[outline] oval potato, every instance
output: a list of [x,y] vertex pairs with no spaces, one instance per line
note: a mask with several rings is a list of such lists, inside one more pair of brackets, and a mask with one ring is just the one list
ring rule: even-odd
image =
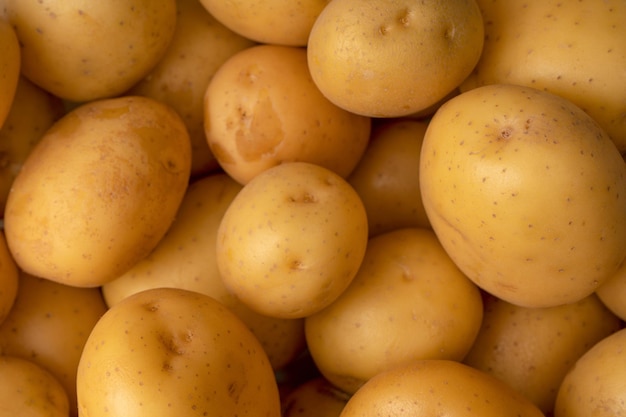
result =
[[626,298],[626,261],[624,261],[616,273],[611,277],[596,290],[596,293],[602,302],[615,314],[623,320],[626,321],[626,303],[623,302]]
[[20,48],[17,36],[14,30],[8,22],[0,16],[0,55],[2,59],[0,62],[0,126],[1,128],[11,108],[14,96],[17,88],[21,67],[21,59]]

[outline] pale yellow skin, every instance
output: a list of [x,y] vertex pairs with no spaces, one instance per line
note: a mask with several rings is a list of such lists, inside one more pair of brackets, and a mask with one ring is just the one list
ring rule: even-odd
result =
[[367,211],[370,237],[403,227],[431,227],[423,205],[419,185],[419,162],[422,142],[428,123],[424,121],[410,120],[392,120],[379,125],[373,132],[368,147],[354,170],[348,178],[348,182],[352,185],[362,199]]
[[556,401],[554,417],[626,417],[626,391],[624,387],[624,377],[626,373],[626,329],[622,329],[598,342],[578,360],[566,376],[559,390]]
[[302,383],[295,388],[281,400],[282,410],[282,417],[339,417],[350,396],[333,386],[329,381],[322,377],[316,377]]
[[615,314],[623,320],[626,321],[626,303],[623,301],[626,300],[626,260],[616,272],[616,273],[602,284],[596,291],[596,293],[602,302]]
[[482,327],[469,353],[464,359],[464,363],[499,378],[524,395],[546,414],[552,412],[559,387],[566,374],[576,361],[596,343],[621,328],[622,324],[619,318],[610,312],[593,293],[579,302],[555,307],[543,308],[528,308],[516,306],[491,296],[485,297],[485,311]]
[[389,232],[370,239],[365,257],[357,275],[343,294],[327,308],[305,319],[305,330],[309,351],[320,372],[335,386],[348,393],[354,393],[368,380],[381,372],[417,359],[440,359],[461,360],[470,349],[480,328],[483,312],[481,296],[477,287],[462,274],[442,248],[432,229],[406,228]]
[[227,288],[253,310],[269,316],[283,318],[302,318],[320,310],[334,301],[348,286],[355,276],[364,256],[367,243],[367,218],[362,202],[356,193],[344,179],[326,168],[303,162],[292,162],[283,164],[264,171],[247,184],[235,198],[225,213],[219,228],[216,248],[218,269]]
[[280,403],[277,385],[270,363],[258,340],[238,318],[224,306],[209,296],[195,292],[172,288],[149,289],[130,296],[108,310],[91,332],[77,370],[79,417],[132,416],[201,416],[280,417]]
[[15,94],[12,106],[3,125],[0,129],[0,216],[3,216],[6,203],[13,182],[30,152],[43,136],[49,127],[65,113],[63,101],[37,86],[24,77],[20,77]]
[[330,0],[302,0],[298,1],[286,0],[236,0],[227,2],[219,0],[200,0],[201,4],[214,16],[225,25],[243,36],[260,43],[290,46],[306,46],[311,28],[321,12]]
[[482,50],[484,27],[479,8],[474,0],[437,1],[433,0],[418,2],[410,0],[379,0],[364,2],[353,0],[333,0],[322,12],[311,29],[307,50],[312,78],[324,95],[337,105],[354,113],[377,117],[398,117],[420,112],[434,105],[454,90],[470,73],[478,61]]
[[51,127],[29,155],[14,183],[6,205],[4,223],[9,248],[19,267],[31,274],[69,285],[95,287],[116,278],[149,253],[157,244],[173,220],[188,184],[191,155],[189,137],[181,119],[172,109],[154,100],[136,96],[123,96],[118,98],[94,101],[74,109]]
[[106,305],[99,290],[95,288],[76,288],[21,273],[19,280],[19,290],[12,310],[0,327],[0,352],[4,355],[12,355],[31,360],[51,372],[63,386],[69,399],[71,416],[77,416],[76,385],[76,373],[80,357],[88,336],[97,322],[107,309]]
[[0,127],[2,127],[12,105],[19,78],[21,63],[20,49],[18,39],[14,30],[6,20],[0,16],[0,55],[2,59],[0,62]]
[[487,84],[509,83],[544,89],[567,98],[582,108],[598,121],[622,152],[626,152],[626,72],[618,69],[626,67],[626,3],[620,0],[563,1],[559,0],[534,1],[516,0],[478,0],[485,22],[485,41],[483,53],[474,71],[460,87],[464,90]]
[[339,417],[415,416],[480,417],[544,417],[543,413],[524,397],[496,378],[455,361],[443,360],[422,360],[412,362],[380,374],[368,381],[347,403]]
[[194,291],[211,296],[229,308],[249,327],[263,345],[274,369],[282,368],[304,349],[304,320],[279,319],[261,315],[251,310],[226,289],[221,279],[216,262],[216,240],[218,227],[224,213],[242,186],[225,174],[221,173],[199,179],[190,185],[173,222],[167,233],[152,252],[134,265],[131,269],[114,280],[102,286],[102,292],[109,307],[113,306],[125,298],[142,290],[160,287],[180,288]]
[[19,270],[8,248],[6,241],[4,231],[0,231],[0,325],[4,321],[10,312],[14,304],[18,292]]
[[120,95],[147,74],[163,55],[173,35],[176,22],[176,0],[116,0],[104,2],[87,2],[76,0],[50,3],[33,0],[5,0],[3,4],[7,18],[16,29],[16,33],[20,41],[22,54],[21,69],[24,76],[59,97],[76,102],[83,102]]
[[307,65],[306,52],[304,48],[270,45],[258,45],[237,53],[226,61],[215,74],[207,89],[205,97],[205,131],[210,148],[223,169],[240,183],[245,184],[261,172],[280,163],[292,161],[302,161],[318,164],[335,172],[345,178],[350,174],[363,154],[368,143],[371,129],[370,118],[353,114],[334,105],[322,95],[311,79]]
[[129,90],[128,94],[135,94],[154,98],[171,106],[179,113],[188,129],[192,146],[192,176],[196,177],[216,170],[218,165],[208,146],[204,131],[204,111],[203,107],[204,93],[213,75],[225,60],[238,51],[254,45],[252,41],[233,32],[218,21],[205,10],[198,0],[176,0],[177,18],[176,30],[165,54],[147,76]]
[[33,417],[68,417],[70,413],[68,396],[64,388],[56,378],[48,371],[34,362],[14,356],[1,355],[0,360],[0,414],[6,416]]
[[510,303],[527,307],[549,307],[578,301],[591,294],[616,271],[626,255],[626,166],[612,140],[587,114],[563,98],[531,88],[508,85],[489,85],[466,92],[445,103],[431,120],[423,144],[420,165],[420,186],[424,205],[432,226],[446,250],[468,277],[488,292]]

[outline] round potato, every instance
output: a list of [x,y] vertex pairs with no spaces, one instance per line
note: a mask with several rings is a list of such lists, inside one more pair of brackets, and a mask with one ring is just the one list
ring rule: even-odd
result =
[[13,99],[16,92],[21,66],[21,59],[19,42],[14,30],[5,19],[0,16],[0,56],[2,56],[0,63],[0,126],[1,128],[12,106]]
[[510,303],[526,307],[548,307],[576,302],[591,294],[615,272],[626,256],[626,165],[615,145],[608,136],[588,114],[564,98],[532,88],[512,85],[488,85],[465,92],[446,102],[431,119],[423,143],[420,162],[420,187],[424,205],[432,226],[446,250],[465,274],[484,290]]
[[187,290],[171,288],[145,290],[128,297],[109,309],[96,325],[89,336],[80,361],[77,374],[77,391],[80,416],[101,417],[114,415],[151,416],[175,415],[180,416],[243,416],[280,417],[280,404],[277,384],[269,361],[257,339],[239,319],[224,306],[209,296]]
[[269,316],[283,318],[302,318],[322,309],[335,300],[348,286],[356,274],[364,257],[368,235],[365,209],[358,195],[346,181],[335,173],[320,166],[304,162],[290,162],[268,169],[246,184],[227,209],[219,227],[216,248],[218,269],[227,288],[253,310]]
[[623,320],[626,321],[626,303],[623,302],[626,300],[626,260],[614,275],[602,284],[596,291],[596,293],[602,302],[615,314]]
[[119,276],[151,251],[169,228],[188,185],[191,158],[189,136],[181,119],[172,109],[152,99],[134,96],[95,101],[81,106],[68,113],[50,128],[31,152],[15,180],[6,205],[4,223],[9,248],[19,267],[30,274],[74,286],[91,287],[99,286]]
[[408,416],[432,416],[465,417],[473,416],[490,417],[512,416],[521,417],[544,417],[543,413],[524,397],[496,378],[456,361],[431,359],[411,362],[380,374],[371,379],[358,391],[352,396],[341,413],[341,417],[349,417]]
[[203,6],[214,16],[232,30],[248,38],[260,43],[290,46],[306,46],[311,28],[321,12],[330,0],[305,0],[301,1],[279,0],[238,0],[226,2],[219,0],[200,0]]
[[341,391],[332,385],[329,381],[322,377],[315,377],[297,386],[281,400],[282,412],[282,417],[339,417],[349,398],[349,395]]
[[87,2],[80,0],[69,0],[51,3],[34,0],[5,0],[3,6],[7,19],[14,27],[21,46],[21,68],[22,74],[41,87],[59,97],[76,102],[83,102],[120,95],[145,76],[162,57],[173,36],[176,23],[176,0],[114,0],[103,2]]
[[394,120],[384,122],[373,131],[368,147],[354,170],[348,178],[348,182],[358,193],[366,208],[370,237],[397,229],[409,227],[431,228],[423,205],[419,185],[419,164],[422,142],[428,123],[424,121],[410,120]]
[[481,329],[471,349],[465,358],[464,363],[497,377],[524,395],[546,414],[552,413],[557,392],[565,375],[580,356],[598,342],[621,328],[622,324],[619,318],[610,312],[593,293],[579,302],[560,306],[544,308],[528,308],[516,306],[488,295],[485,298],[485,312]]
[[169,105],[178,112],[185,124],[189,133],[192,147],[192,160],[191,175],[195,178],[218,169],[218,164],[208,146],[204,131],[204,93],[212,77],[219,67],[234,53],[254,45],[252,41],[239,35],[227,28],[206,11],[198,0],[176,0],[177,18],[176,30],[165,54],[147,76],[126,93],[132,95],[140,95],[153,98]]
[[480,291],[456,266],[441,246],[431,229],[407,228],[385,233],[370,239],[361,268],[348,288],[329,306],[305,319],[305,334],[310,354],[322,374],[335,386],[348,393],[354,393],[368,380],[379,373],[404,363],[419,359],[441,359],[462,360],[471,347],[480,328],[483,310]]
[[262,171],[284,162],[300,161],[318,164],[335,172],[345,178],[351,173],[363,154],[368,143],[371,129],[370,118],[353,114],[334,105],[324,97],[313,83],[307,66],[306,51],[301,48],[271,45],[258,45],[237,53],[226,61],[215,74],[207,89],[205,97],[205,128],[209,146],[223,169],[238,182],[245,184]]
[[9,314],[14,304],[18,291],[19,271],[17,266],[8,249],[4,232],[0,230],[0,325],[4,321]]
[[355,113],[375,117],[398,117],[422,111],[435,104],[452,92],[470,73],[478,61],[482,51],[484,28],[481,14],[475,0],[455,0],[451,1],[381,0],[363,2],[355,0],[334,0],[325,7],[311,29],[307,50],[309,67],[314,82],[328,99],[339,106]]
[[68,396],[64,388],[55,377],[45,369],[33,362],[22,358],[5,355],[1,355],[0,360],[0,412],[7,416],[32,417],[70,417],[70,412]]
[[624,378],[626,371],[626,329],[622,329],[598,342],[580,358],[565,377],[557,394],[554,417],[622,417],[626,415],[626,391],[624,387]]

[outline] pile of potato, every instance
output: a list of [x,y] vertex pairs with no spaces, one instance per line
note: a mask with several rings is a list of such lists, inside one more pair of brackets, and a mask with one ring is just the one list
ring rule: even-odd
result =
[[113,0],[107,2],[0,0],[0,414],[26,416],[167,416],[350,417],[418,415],[559,417],[626,416],[626,2],[615,0],[558,1],[416,0],[329,1]]

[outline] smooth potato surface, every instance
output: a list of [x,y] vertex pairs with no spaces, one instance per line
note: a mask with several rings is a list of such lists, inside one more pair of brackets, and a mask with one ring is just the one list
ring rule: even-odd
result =
[[2,56],[0,63],[0,126],[1,128],[12,106],[13,98],[17,88],[21,66],[21,59],[19,42],[16,33],[6,20],[0,17],[0,56]]

